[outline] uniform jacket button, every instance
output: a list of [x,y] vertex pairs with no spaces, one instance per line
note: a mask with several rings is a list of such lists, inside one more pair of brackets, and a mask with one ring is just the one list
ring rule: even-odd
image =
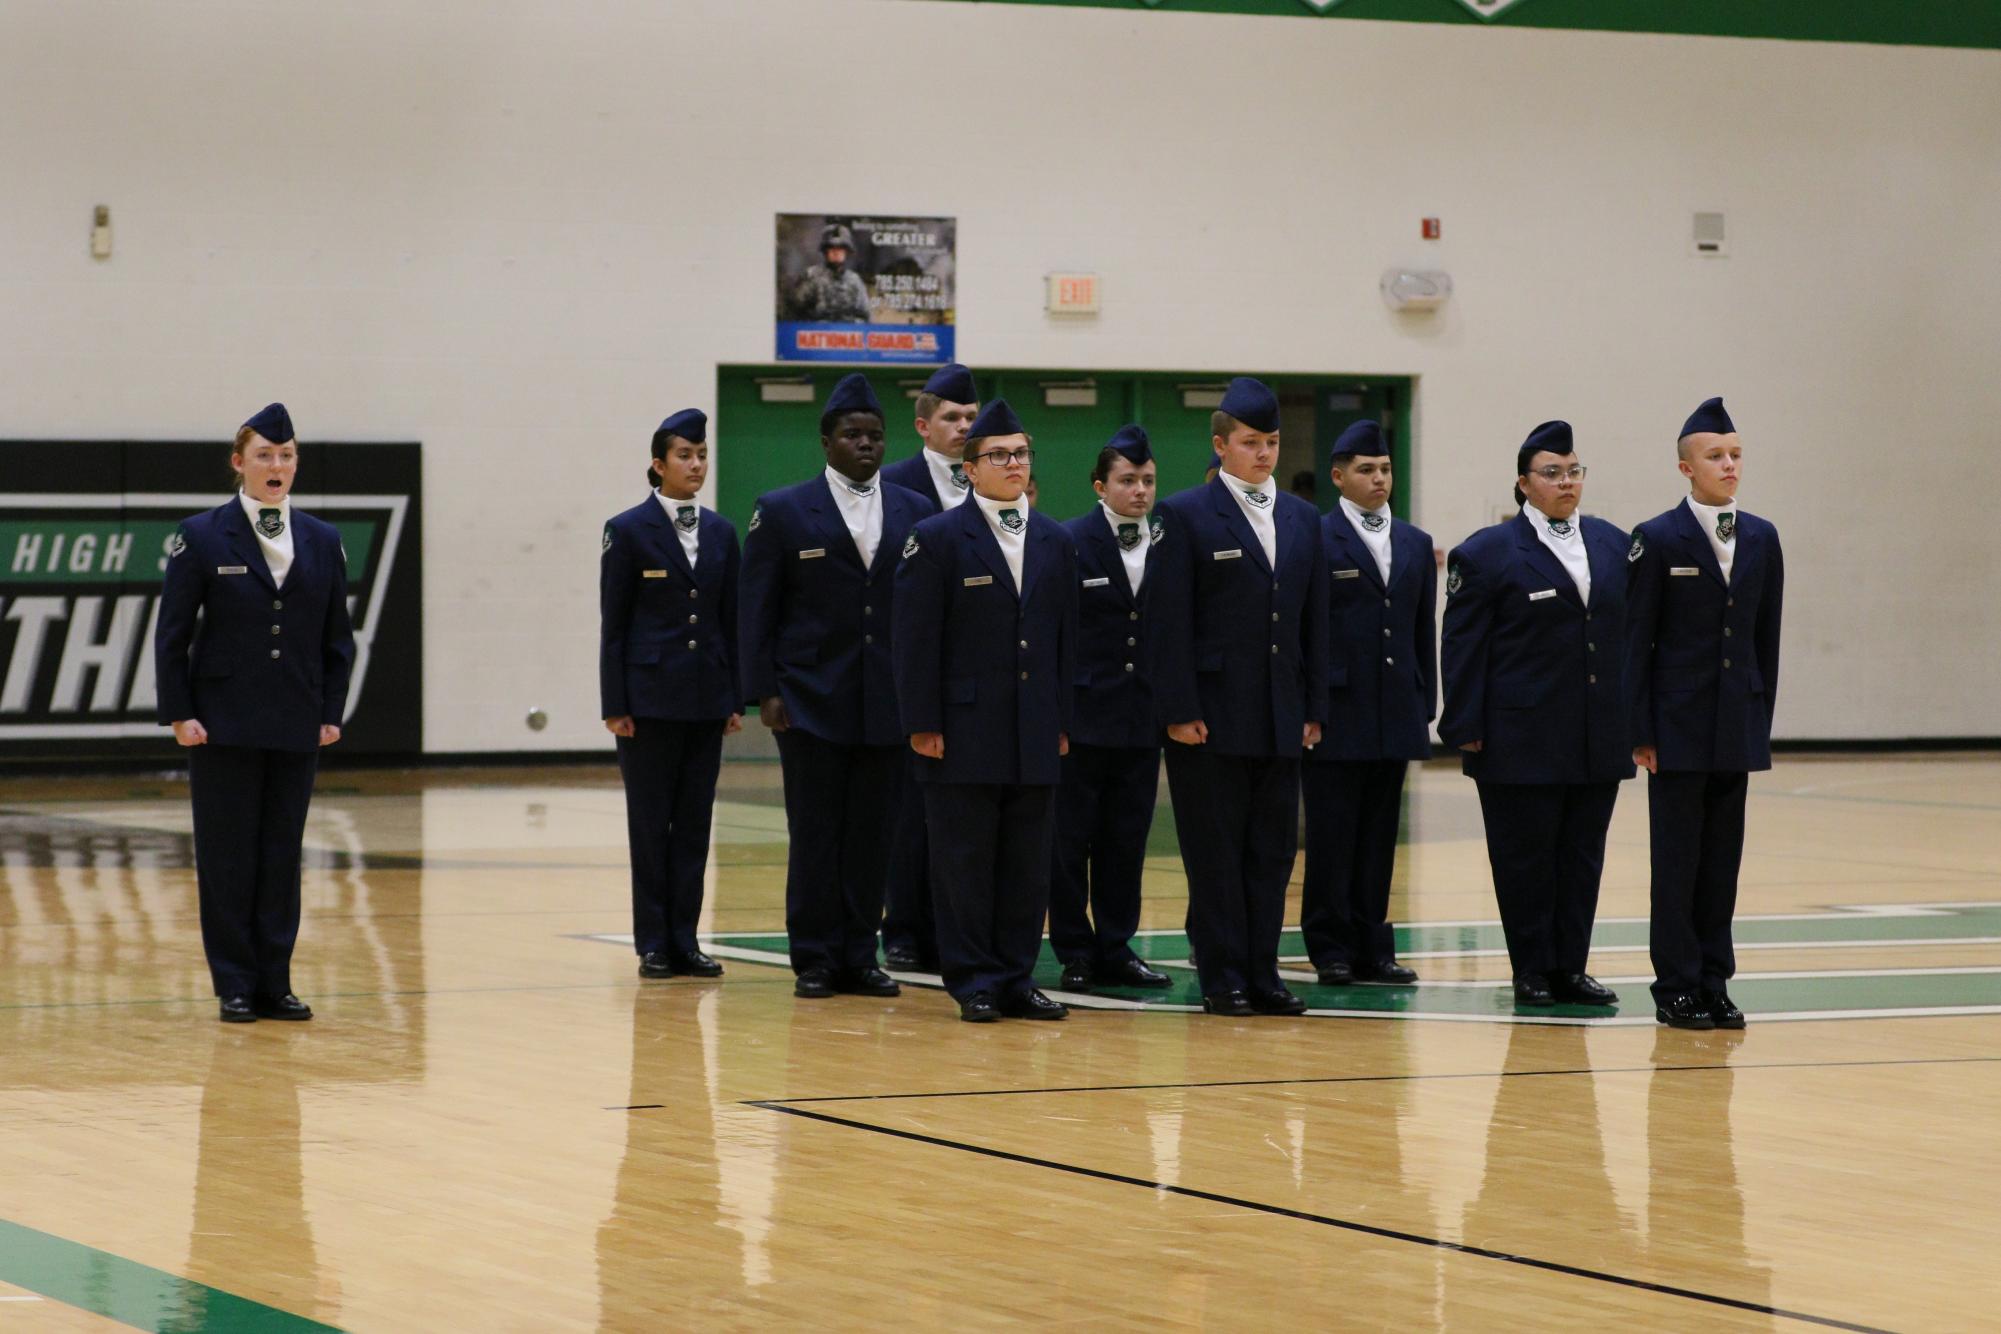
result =
[[1124,664],[1124,670],[1129,673],[1135,670],[1134,664],[1130,662]]
[[273,648],[270,652],[270,657],[273,659],[278,659],[281,655],[281,650]]
[[1020,680],[1026,681],[1029,677],[1029,671],[1024,670],[1019,673]]
[[687,648],[692,651],[698,647],[698,641],[694,639],[687,640]]
[[284,605],[282,600],[274,600],[272,606],[274,610],[282,610]]

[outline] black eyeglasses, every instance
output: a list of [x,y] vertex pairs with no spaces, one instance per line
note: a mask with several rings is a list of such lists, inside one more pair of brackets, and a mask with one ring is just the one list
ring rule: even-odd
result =
[[990,461],[1004,467],[1012,463],[1030,464],[1035,456],[1035,451],[1027,446],[1011,450],[991,450],[980,453],[973,461]]

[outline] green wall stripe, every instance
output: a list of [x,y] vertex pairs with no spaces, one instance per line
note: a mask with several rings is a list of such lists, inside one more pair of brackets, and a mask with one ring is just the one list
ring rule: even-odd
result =
[[339,1334],[337,1328],[207,1286],[89,1246],[0,1219],[0,1280],[62,1303],[156,1334]]
[[1303,0],[936,0],[951,3],[1005,3],[1165,12],[1204,12],[1304,18],[1361,19],[1490,26],[1635,32],[1994,49],[2001,48],[2001,5],[1986,0],[1704,0],[1522,0],[1488,20],[1478,16],[1458,0],[1338,0],[1322,14]]

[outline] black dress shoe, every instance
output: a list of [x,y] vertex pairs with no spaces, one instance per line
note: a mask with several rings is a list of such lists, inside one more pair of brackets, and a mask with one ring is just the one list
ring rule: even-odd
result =
[[1706,1007],[1715,1027],[1720,1029],[1743,1030],[1746,1026],[1746,1020],[1743,1013],[1723,991],[1704,992],[1701,999]]
[[717,977],[723,975],[723,966],[710,956],[698,949],[683,954],[671,956],[671,962],[674,973],[702,977]]
[[1346,961],[1337,961],[1317,968],[1317,979],[1320,985],[1331,986],[1345,986],[1353,984],[1357,979],[1352,965]]
[[1247,997],[1254,1012],[1267,1015],[1302,1015],[1308,1007],[1305,1001],[1287,989],[1282,987],[1276,990],[1253,989]]
[[253,999],[253,1007],[257,1018],[292,1021],[304,1021],[312,1019],[313,1011],[295,995],[286,993],[278,996],[258,996]]
[[836,993],[835,978],[832,970],[824,967],[814,967],[801,972],[795,979],[794,994],[799,998],[818,999],[829,998]]
[[842,977],[838,981],[838,990],[844,993],[876,997],[895,997],[901,994],[900,984],[880,969],[871,967]]
[[1354,969],[1354,981],[1365,984],[1405,986],[1415,984],[1419,979],[1414,970],[1399,963],[1393,958],[1385,958]]
[[1069,1008],[1052,1000],[1035,988],[1012,995],[1002,1002],[999,1011],[1009,1017],[1032,1020],[1061,1020],[1067,1018]]
[[906,945],[886,946],[883,952],[885,966],[892,969],[905,970],[918,970],[923,962],[916,950]]
[[1716,1025],[1707,1005],[1690,993],[1678,993],[1668,997],[1664,1003],[1657,1003],[1656,1017],[1657,1021],[1674,1028],[1702,1031],[1712,1030]]
[[1530,975],[1519,975],[1514,978],[1513,985],[1515,1004],[1519,1007],[1548,1007],[1556,1003],[1549,986],[1543,978]]
[[219,1020],[225,1023],[254,1023],[257,1017],[249,997],[244,995],[230,995],[219,998]]
[[670,957],[665,952],[651,952],[641,956],[638,968],[639,975],[643,978],[666,978],[672,976],[675,971]]
[[1550,994],[1559,1003],[1599,1006],[1614,1006],[1618,1000],[1617,994],[1585,973],[1552,974],[1548,980]]
[[1065,965],[1060,980],[1061,990],[1076,992],[1086,992],[1092,987],[1095,971],[1093,965],[1088,961],[1073,961]]
[[988,993],[984,992],[977,992],[960,1002],[960,1021],[971,1023],[990,1023],[999,1021],[1000,1015]]
[[1140,959],[1132,958],[1097,970],[1094,979],[1096,985],[1154,989],[1171,987],[1174,981],[1169,975],[1154,969]]
[[1257,1013],[1247,995],[1239,991],[1230,991],[1203,996],[1203,1009],[1205,1013],[1233,1017],[1249,1017]]

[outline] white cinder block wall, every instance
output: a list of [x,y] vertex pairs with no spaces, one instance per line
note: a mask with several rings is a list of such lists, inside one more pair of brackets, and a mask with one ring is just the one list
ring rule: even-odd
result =
[[[271,4],[268,0],[6,0],[0,18],[0,435],[219,439],[266,398],[284,397],[308,438],[419,439],[426,445],[426,748],[440,752],[608,745],[595,716],[595,569],[601,520],[636,499],[649,428],[672,407],[712,405],[716,364],[770,359],[773,212],[847,209],[950,214],[960,218],[962,356],[976,365],[1408,373],[1419,377],[1418,519],[1447,544],[1489,519],[1506,496],[1514,445],[1536,420],[1567,416],[1593,469],[1588,508],[1630,524],[1674,500],[1673,429],[1703,395],[1725,393],[1750,446],[1744,503],[1782,526],[1791,572],[1781,734],[1795,738],[2001,735],[1996,497],[2001,495],[2001,53],[893,0],[596,0],[592,3]],[[1375,280],[1393,262],[1448,268],[1458,291],[1443,317],[1411,322],[1385,311]],[[1040,277],[1055,266],[1098,270],[1108,306],[1094,323],[1055,325],[1040,312]],[[1731,258],[1690,257],[1690,213],[1727,212]],[[89,208],[112,205],[116,258],[87,258]],[[1443,242],[1417,240],[1420,216],[1443,217]],[[529,704],[551,711],[547,732],[522,728]]]

